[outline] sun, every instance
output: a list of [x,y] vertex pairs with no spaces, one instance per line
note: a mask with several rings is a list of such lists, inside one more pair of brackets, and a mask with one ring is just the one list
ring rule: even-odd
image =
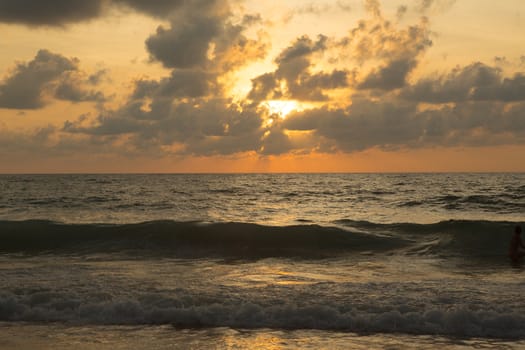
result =
[[269,109],[270,114],[274,114],[278,115],[283,119],[292,112],[300,110],[300,107],[297,101],[291,100],[269,100],[262,103]]

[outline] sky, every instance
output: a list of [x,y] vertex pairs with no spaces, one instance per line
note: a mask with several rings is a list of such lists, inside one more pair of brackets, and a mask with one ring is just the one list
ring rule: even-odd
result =
[[314,0],[257,1],[253,0],[0,0],[0,173],[56,173],[303,172],[368,172],[525,171],[525,2],[521,0]]

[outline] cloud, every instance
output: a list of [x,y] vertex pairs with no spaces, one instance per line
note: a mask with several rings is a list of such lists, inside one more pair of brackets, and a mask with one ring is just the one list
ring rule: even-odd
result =
[[251,100],[259,101],[267,99],[278,99],[282,98],[303,100],[308,101],[322,101],[327,100],[325,90],[331,90],[348,86],[348,72],[344,70],[335,69],[328,73],[323,71],[317,72],[312,71],[315,55],[321,54],[327,50],[329,45],[327,37],[320,35],[315,41],[306,35],[298,38],[288,47],[283,50],[275,60],[278,67],[273,73],[266,73],[257,77],[252,80],[252,89],[248,96]]
[[402,92],[402,97],[419,102],[436,103],[461,102],[471,100],[495,100],[508,102],[525,100],[525,74],[521,73],[517,73],[511,78],[503,78],[501,69],[493,67],[477,62],[462,68],[457,67],[445,76],[424,78],[411,86],[406,88]]
[[[269,46],[265,38],[262,18],[256,14],[234,13],[228,1],[214,0],[141,2],[128,0],[112,0],[114,5],[168,20],[145,40],[150,59],[170,70],[163,78],[139,78],[124,103],[110,110],[104,105],[99,106],[97,115],[84,115],[71,118],[60,127],[35,131],[33,145],[39,142],[50,152],[62,152],[68,148],[156,156],[168,154],[206,156],[248,153],[264,156],[290,153],[305,154],[312,152],[354,152],[372,148],[388,150],[441,146],[470,146],[525,143],[525,74],[518,72],[505,77],[500,69],[481,63],[456,68],[445,74],[416,79],[411,75],[432,43],[428,20],[424,18],[412,25],[404,27],[387,19],[381,10],[379,1],[366,1],[369,16],[341,37],[299,35],[273,57],[275,67],[253,78],[251,91],[244,97],[232,98],[228,89],[231,79],[239,69],[267,55]],[[9,108],[40,108],[53,98],[77,102],[102,102],[106,99],[96,88],[106,74],[103,70],[89,74],[80,70],[78,61],[42,49],[32,61],[18,64],[0,84],[0,104]],[[299,112],[292,112],[284,118],[271,114],[262,101],[270,99],[297,100],[312,108]],[[439,2],[424,0],[425,11],[431,11]]]
[[264,58],[268,48],[266,41],[260,36],[253,38],[248,38],[244,33],[260,22],[259,16],[245,15],[238,24],[232,23],[233,15],[229,9],[228,2],[221,0],[202,0],[184,3],[177,16],[173,18],[169,27],[159,26],[155,34],[151,35],[146,41],[146,46],[152,60],[162,63],[165,67],[175,69],[193,69],[198,68],[222,74],[226,71],[235,70],[254,60]]
[[265,155],[278,155],[287,153],[294,148],[292,142],[283,129],[279,127],[274,127],[269,130],[265,136],[262,141],[262,146],[260,150],[260,154]]
[[[262,123],[265,113],[255,105],[243,102],[235,103],[227,96],[228,77],[245,65],[264,57],[268,49],[266,41],[256,32],[261,22],[260,16],[249,14],[233,14],[227,1],[216,0],[183,1],[171,18],[169,26],[160,26],[146,41],[146,47],[153,60],[172,70],[168,76],[158,79],[140,79],[135,82],[134,89],[125,103],[114,111],[103,111],[95,119],[83,116],[65,123],[61,131],[70,134],[120,139],[125,138],[126,147],[156,153],[169,153],[205,155],[256,152],[261,149],[265,130]],[[252,36],[246,35],[249,30]]]
[[89,84],[94,85],[98,85],[107,74],[108,73],[106,69],[101,69],[96,72],[89,75],[88,80]]
[[510,63],[505,56],[495,56],[494,59],[494,63],[497,65],[502,66],[509,65]]
[[[258,16],[247,17],[233,24],[232,15],[222,2],[208,1],[209,7],[197,8],[186,3],[178,9],[181,20],[172,20],[169,27],[160,27],[147,41],[147,47],[153,59],[172,69],[170,76],[157,80],[138,80],[128,102],[117,110],[104,113],[89,122],[83,118],[64,124],[63,132],[101,137],[126,137],[136,148],[193,155],[233,154],[241,152],[255,152],[262,155],[272,155],[290,152],[308,153],[314,151],[351,152],[372,147],[390,148],[424,144],[425,126],[439,123],[426,121],[432,118],[419,112],[417,101],[401,98],[390,92],[405,87],[408,83],[408,76],[431,43],[429,38],[428,21],[424,19],[416,25],[398,29],[384,18],[377,1],[366,2],[372,18],[360,22],[343,40],[320,35],[314,39],[304,35],[296,38],[275,57],[276,70],[259,75],[252,80],[252,88],[245,102],[233,103],[226,95],[220,79],[239,66],[263,56],[266,47],[245,36],[246,29],[261,22]],[[291,99],[320,102],[321,107],[299,113],[292,113],[284,120],[270,116],[268,110],[259,103],[268,99]],[[333,90],[353,88],[363,93],[349,95],[350,105],[336,109],[330,106],[330,94]],[[348,60],[355,64],[367,63],[368,71],[347,71]],[[367,95],[367,90],[376,90],[383,102],[374,102]]]
[[[157,0],[153,1],[133,0],[54,0],[50,1],[36,0],[0,0],[0,22],[9,23],[22,24],[30,26],[63,26],[75,23],[88,21],[101,17],[108,12],[108,8],[130,9],[151,16],[161,18],[169,18],[186,2],[183,0]],[[196,6],[202,6],[207,0],[199,0],[194,2]]]
[[262,125],[263,119],[261,114],[253,107],[239,105],[223,99],[214,99],[201,102],[199,108],[195,108],[193,102],[179,102],[174,104],[166,100],[156,100],[149,110],[141,109],[139,104],[131,102],[125,107],[114,112],[100,115],[94,125],[82,125],[85,120],[81,118],[73,122],[69,121],[65,123],[63,128],[64,132],[101,136],[121,135],[128,134],[133,135],[132,142],[143,146],[150,150],[154,149],[158,152],[175,146],[178,154],[210,155],[219,154],[230,154],[259,150],[264,132]]
[[292,9],[284,15],[284,21],[287,22],[291,21],[294,17],[298,16],[307,15],[313,15],[320,16],[329,12],[349,12],[353,9],[349,1],[338,0],[335,4],[326,3],[321,5],[314,3],[306,3],[302,5]]
[[416,4],[416,9],[421,13],[426,13],[430,12],[439,13],[444,12],[450,9],[456,2],[456,0],[419,0],[417,6]]
[[167,18],[184,3],[184,0],[157,0],[153,1],[135,0],[112,0],[116,4],[121,4],[129,7],[139,12],[147,14],[156,17],[163,18]]
[[270,98],[279,99],[283,97],[283,93],[274,73],[266,73],[252,79],[252,87],[249,93],[248,98],[257,101],[261,101]]
[[0,127],[0,154],[4,154],[8,155],[29,153],[30,154],[41,154],[42,150],[47,149],[47,145],[49,144],[51,136],[56,130],[56,128],[52,126],[48,126],[43,128],[39,128],[30,132],[24,132],[11,130]]
[[172,23],[172,27],[168,28],[161,26],[158,28],[156,34],[148,38],[146,42],[146,46],[151,55],[152,59],[159,61],[167,68],[183,68],[202,67],[209,61],[208,52],[212,39],[218,35],[220,31],[220,19],[214,18],[196,18],[184,23]]
[[397,20],[401,20],[404,17],[408,10],[408,7],[406,5],[402,5],[397,8],[396,16]]
[[174,70],[169,77],[166,77],[159,80],[152,80],[142,79],[135,82],[135,88],[131,99],[141,99],[145,98],[160,99],[166,98],[175,99],[189,97],[195,98],[207,96],[213,92],[219,92],[218,88],[215,84],[216,75],[199,70]]
[[81,102],[105,102],[106,98],[102,92],[98,91],[91,90],[87,90],[82,87],[81,82],[74,78],[70,80],[65,80],[61,82],[56,86],[55,91],[54,97],[58,99],[72,102],[76,103]]
[[364,2],[366,11],[373,15],[375,17],[382,17],[381,6],[379,0],[365,0]]
[[19,63],[15,68],[4,80],[0,85],[0,108],[19,109],[37,109],[45,106],[52,97],[73,102],[94,101],[101,102],[105,100],[104,95],[100,91],[87,90],[83,88],[82,73],[78,68],[79,60],[74,58],[70,59],[43,49],[38,51],[34,59],[26,63]]
[[397,100],[374,102],[368,99],[355,98],[353,104],[345,108],[335,109],[324,107],[290,115],[283,123],[283,127],[292,131],[306,131],[311,132],[310,149],[324,149],[330,152],[353,152],[371,148],[380,148],[386,150],[394,150],[402,148],[418,148],[438,146],[480,146],[510,144],[518,144],[525,141],[525,122],[517,116],[525,111],[525,104],[521,103],[510,109],[506,108],[505,104],[490,102],[461,103],[454,106],[443,105],[439,109],[420,111],[415,103],[408,103]]
[[360,71],[355,85],[359,89],[368,89],[391,90],[401,88],[405,85],[410,74],[417,66],[422,56],[432,44],[428,20],[423,17],[418,24],[409,26],[405,28],[397,28],[390,21],[383,17],[378,2],[374,1],[367,2],[369,11],[372,15],[372,19],[360,21],[358,26],[351,30],[350,35],[342,40],[341,44],[349,53],[351,58],[362,66],[372,66],[366,73],[366,68]]
[[149,82],[149,88],[155,90],[148,95],[154,98],[162,96],[174,99],[182,97],[205,97],[212,94],[216,97],[222,95],[222,86],[219,79],[265,56],[268,49],[268,43],[259,35],[255,38],[250,38],[244,33],[261,23],[260,15],[245,15],[240,18],[234,18],[229,9],[228,2],[219,0],[207,0],[187,3],[180,9],[180,15],[172,21],[169,28],[159,27],[156,33],[147,39],[146,44],[152,59],[160,62],[166,67],[172,69],[171,77],[160,79],[157,83]]
[[[431,45],[429,23],[426,18],[422,18],[418,24],[403,28],[398,28],[383,16],[379,1],[369,0],[364,3],[369,14],[369,19],[359,21],[358,25],[350,30],[348,35],[340,39],[330,38],[320,34],[316,41],[307,36],[298,37],[291,45],[283,50],[275,60],[277,68],[274,72],[262,74],[252,79],[252,88],[248,96],[252,101],[261,101],[267,99],[294,99],[306,101],[328,101],[331,90],[353,87],[362,90],[380,90],[389,91],[404,87],[412,71],[416,68],[421,57]],[[323,66],[337,66],[331,70],[319,70]],[[349,65],[356,67],[352,72],[347,69]]]
[[52,2],[39,0],[0,0],[0,21],[8,23],[19,23],[31,26],[61,26],[72,23],[90,20],[95,18],[101,15],[103,8],[104,0],[53,0]]
[[172,72],[170,77],[161,79],[158,83],[150,82],[151,90],[147,95],[150,97],[170,97],[174,98],[189,97],[199,97],[206,96],[217,89],[214,75],[200,70],[177,70]]
[[393,23],[383,16],[377,3],[373,1],[369,5],[373,17],[367,20],[361,20],[356,27],[351,30],[349,36],[341,42],[351,53],[353,58],[359,62],[365,62],[371,60],[387,60],[388,62],[397,60],[410,58],[414,59],[423,54],[432,44],[430,37],[429,21],[426,17],[422,17],[419,23],[405,28],[397,28]]
[[359,89],[375,89],[390,90],[400,88],[404,86],[408,75],[417,64],[416,60],[410,59],[401,59],[399,60],[395,60],[390,62],[385,66],[371,72],[358,86]]
[[46,90],[52,82],[57,81],[65,72],[69,72],[77,70],[77,60],[71,60],[61,55],[55,54],[45,50],[40,50],[32,61],[26,63],[19,63],[11,74],[0,85],[0,108],[27,109],[36,109],[45,105],[44,96]]
[[350,152],[357,151],[372,147],[381,147],[388,148],[409,142],[417,137],[418,127],[418,121],[415,117],[416,106],[412,104],[400,104],[396,101],[382,102],[373,102],[368,99],[359,99],[355,97],[352,105],[345,108],[333,109],[326,107],[306,111],[289,116],[285,121],[283,126],[290,130],[310,131],[314,132],[316,144],[320,145],[324,144],[322,148],[329,149],[333,152],[338,151]]

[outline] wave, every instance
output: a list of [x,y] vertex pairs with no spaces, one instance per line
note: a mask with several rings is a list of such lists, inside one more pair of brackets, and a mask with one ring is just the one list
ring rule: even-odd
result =
[[144,295],[137,298],[116,298],[103,295],[92,295],[87,299],[73,293],[40,291],[24,296],[7,293],[0,294],[0,320],[12,322],[67,322],[77,324],[155,325],[170,324],[178,328],[227,327],[247,329],[268,328],[293,330],[300,329],[309,329],[347,331],[361,333],[391,333],[451,335],[465,337],[507,338],[520,339],[525,338],[525,316],[516,312],[500,310],[497,306],[480,309],[470,307],[466,304],[443,308],[438,306],[428,305],[420,310],[405,311],[402,305],[393,304],[380,310],[372,307],[368,310],[360,309],[329,303],[325,304],[313,303],[308,304],[291,302],[271,304],[263,304],[246,300],[240,303],[217,300],[213,303],[188,303],[188,297],[178,297],[153,294]]
[[30,220],[28,221],[0,221],[0,251],[9,252],[46,252],[87,253],[91,252],[140,250],[145,252],[167,254],[182,257],[221,256],[257,257],[278,256],[303,256],[320,257],[347,252],[369,250],[388,250],[404,246],[404,240],[391,237],[383,237],[356,232],[350,232],[341,228],[312,225],[280,226],[265,226],[247,223],[217,223],[157,221],[129,224],[65,224],[48,221]]
[[415,224],[407,223],[379,224],[366,221],[341,220],[328,227],[305,223],[292,226],[266,226],[248,223],[216,223],[161,221],[125,224],[67,224],[41,220],[22,221],[0,221],[0,252],[59,253],[126,252],[130,251],[151,254],[162,254],[184,258],[220,256],[251,258],[289,256],[320,258],[344,254],[396,251],[405,254],[434,254],[440,256],[486,257],[500,257],[505,254],[515,224],[510,222],[476,221],[447,221],[431,224]]
[[349,229],[370,234],[383,235],[390,237],[399,237],[411,242],[405,248],[405,253],[422,254],[433,254],[445,257],[481,258],[500,258],[507,254],[509,241],[517,223],[510,222],[490,221],[451,220],[428,224],[403,223],[385,224],[379,224],[366,221],[340,220],[338,224]]

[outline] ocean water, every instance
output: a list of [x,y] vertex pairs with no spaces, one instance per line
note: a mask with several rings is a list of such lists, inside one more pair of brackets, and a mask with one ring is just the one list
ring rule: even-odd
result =
[[520,264],[511,264],[506,253],[515,224],[522,224],[525,211],[525,174],[286,174],[184,175],[0,175],[0,348],[99,349],[227,348],[290,349],[422,349],[525,348],[525,271]]

